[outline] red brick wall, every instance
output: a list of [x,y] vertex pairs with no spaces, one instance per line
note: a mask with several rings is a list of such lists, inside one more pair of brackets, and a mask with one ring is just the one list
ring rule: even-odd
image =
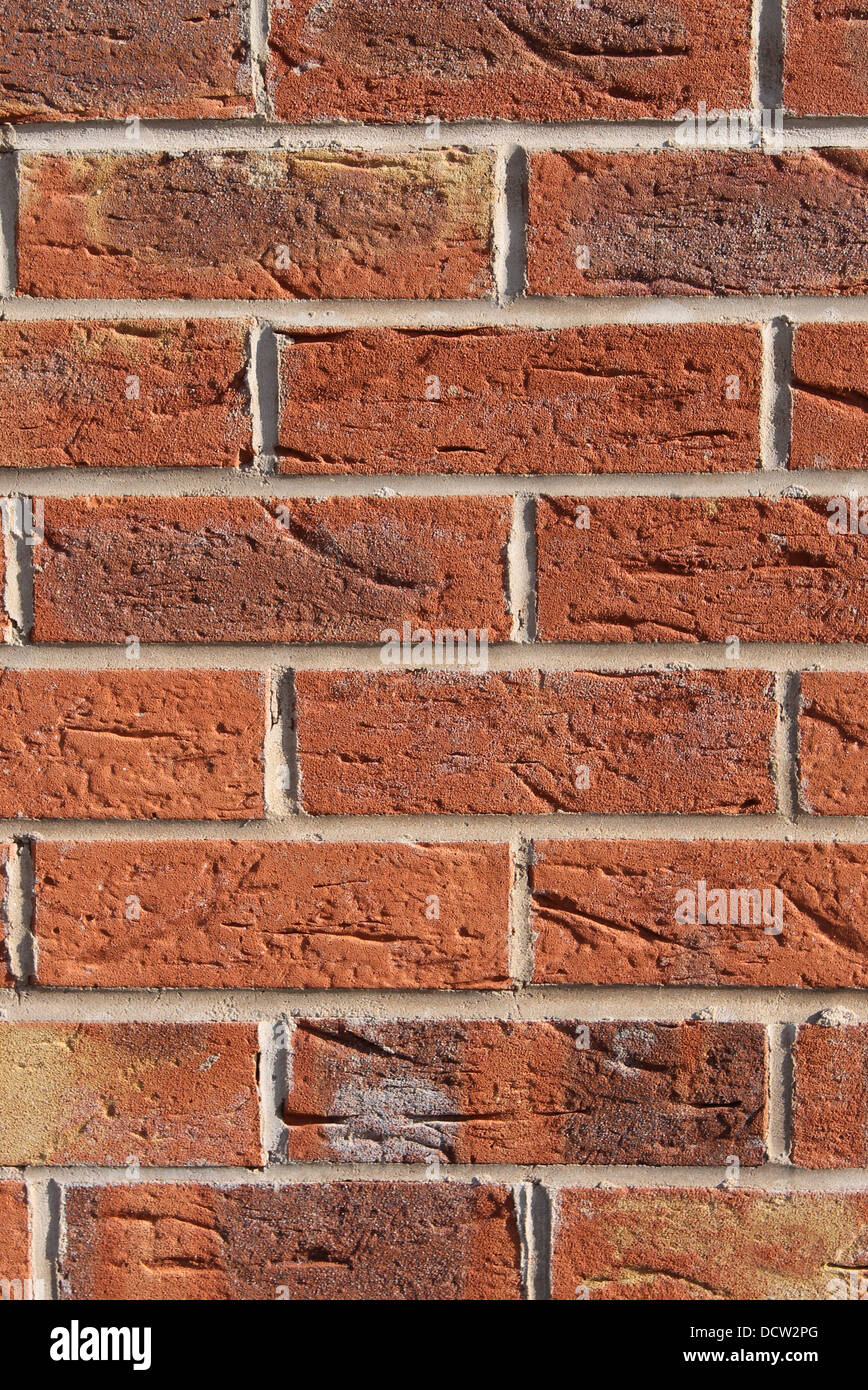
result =
[[0,1289],[5,1297],[159,1299],[784,1299],[868,1297],[868,459],[868,25],[858,7],[805,1],[387,0],[48,3],[0,0],[0,496],[2,500],[0,706]]

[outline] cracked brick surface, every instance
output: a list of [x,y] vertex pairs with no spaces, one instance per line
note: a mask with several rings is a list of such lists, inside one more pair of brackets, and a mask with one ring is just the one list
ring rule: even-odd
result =
[[[868,850],[863,844],[767,843],[700,841],[551,841],[536,842],[531,876],[536,983],[545,984],[648,984],[814,988],[865,988],[868,984]],[[705,883],[706,895],[723,890],[727,895],[724,912],[719,897],[706,913],[706,923],[698,919],[699,882]],[[780,921],[776,914],[775,889],[780,889]]]
[[66,1297],[75,1299],[270,1300],[517,1300],[521,1291],[519,1238],[513,1197],[504,1186],[371,1183],[302,1184],[272,1188],[241,1186],[220,1189],[197,1185],[71,1188],[67,1195],[69,1236],[63,1262]]
[[790,464],[791,468],[854,469],[868,467],[868,325],[804,324],[795,332],[793,354],[792,437]]
[[801,707],[799,717],[799,796],[802,809],[815,814],[864,814],[868,795],[868,713],[865,702],[868,679],[864,674],[809,673],[801,677]]
[[863,295],[868,285],[868,234],[864,213],[868,184],[868,151],[826,147],[807,153],[774,156],[710,151],[625,154],[547,152],[531,155],[528,270],[530,292],[539,295],[609,296],[771,294]]
[[[722,642],[733,636],[752,642],[864,642],[868,636],[868,616],[862,609],[868,551],[868,537],[831,531],[827,499],[609,499],[560,497],[540,500],[537,517],[538,585],[538,628],[542,640],[594,642]],[[585,508],[579,525],[577,508]]]
[[399,672],[393,675],[304,671],[296,678],[304,809],[320,813],[528,813],[552,810],[625,812],[768,811],[775,805],[769,763],[775,715],[768,676],[761,672],[601,674],[523,672],[482,676]]
[[73,4],[48,3],[44,0],[1,0],[0,19],[4,40],[0,63],[0,120],[14,122],[84,118],[170,117],[185,118],[241,115],[254,110],[244,8],[238,0],[167,0],[78,0]]
[[[750,327],[670,325],[582,328],[555,330],[478,329],[436,333],[383,329],[281,335],[281,411],[278,444],[280,472],[294,474],[398,473],[495,474],[748,471],[757,467],[760,345],[758,332]],[[738,396],[726,388],[737,378]]]
[[250,410],[245,375],[245,330],[242,325],[198,322],[79,322],[0,323],[0,405],[4,426],[0,439],[0,467],[238,467],[252,456]]
[[44,543],[34,549],[34,641],[120,641],[133,632],[144,642],[381,641],[382,631],[418,627],[487,630],[491,640],[508,637],[511,625],[506,596],[505,550],[510,530],[510,505],[503,499],[435,499],[227,500],[210,498],[47,500],[44,506]]
[[267,79],[277,113],[283,119],[302,120],[326,116],[355,120],[419,120],[434,114],[448,119],[479,117],[543,120],[669,116],[706,98],[710,105],[741,106],[749,103],[750,7],[746,0],[705,7],[693,0],[652,1],[611,0],[604,6],[566,5],[557,0],[427,0],[414,8],[389,0],[372,7],[366,0],[335,0],[327,5],[305,0],[273,11]]
[[575,1299],[578,1293],[592,1300],[810,1300],[831,1298],[838,1280],[848,1281],[852,1270],[864,1271],[868,1221],[868,1199],[862,1194],[805,1193],[773,1194],[707,1188],[688,1191],[652,1190],[596,1191],[570,1189],[559,1192],[555,1232],[553,1298],[563,1300]]
[[0,815],[6,817],[232,819],[263,812],[262,742],[265,728],[264,679],[256,672],[126,672],[4,671],[0,675]]
[[[366,988],[404,989],[504,987],[508,981],[507,949],[511,871],[506,845],[290,844],[173,841],[170,845],[127,842],[107,844],[39,843],[34,846],[39,983],[49,986],[119,988],[153,987]],[[138,910],[131,920],[126,907],[132,897]]]
[[445,1162],[716,1164],[735,1152],[747,1164],[762,1162],[765,1091],[764,1031],[756,1025],[592,1023],[583,1040],[581,1026],[571,1022],[525,1023],[435,1021],[386,1023],[300,1019],[292,1039],[292,1075],[286,1110],[292,1159],[350,1162],[423,1162],[433,1156]]
[[20,293],[54,298],[406,298],[479,297],[490,291],[491,169],[489,154],[443,150],[396,156],[347,152],[124,155],[27,156],[21,160],[21,194],[18,242],[18,284]]

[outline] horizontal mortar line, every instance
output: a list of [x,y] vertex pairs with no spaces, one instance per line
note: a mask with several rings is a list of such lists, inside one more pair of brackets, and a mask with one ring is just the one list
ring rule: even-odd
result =
[[0,322],[85,321],[96,319],[253,319],[279,330],[371,328],[417,328],[439,330],[491,327],[537,328],[541,330],[590,326],[710,323],[715,324],[753,324],[783,316],[797,323],[868,322],[868,295],[836,295],[831,292],[827,295],[793,295],[554,297],[525,295],[505,298],[416,300],[258,300],[182,298],[168,299],[42,299],[20,296],[0,298]]
[[[329,120],[291,123],[252,114],[248,117],[208,118],[198,121],[139,117],[136,139],[124,120],[45,121],[3,126],[0,152],[65,154],[69,153],[246,152],[337,150],[389,155],[410,154],[458,146],[479,151],[512,143],[533,152],[552,150],[650,151],[664,149],[704,153],[722,150],[762,151],[760,129],[745,135],[733,121],[724,129],[709,127],[702,145],[690,140],[680,118],[591,119],[557,122],[499,119],[422,120],[388,123]],[[774,127],[766,114],[765,148],[772,153],[813,146],[843,145],[858,148],[868,144],[868,118],[854,116],[820,117],[783,115],[780,125]],[[731,108],[738,113],[752,112],[756,124],[761,127],[763,107],[746,105]],[[135,103],[131,100],[128,117],[135,117]]]
[[712,1023],[804,1024],[828,1009],[846,1009],[858,1022],[868,1022],[868,990],[842,987],[810,988],[710,984],[556,985],[532,984],[502,989],[355,989],[337,988],[285,989],[270,987],[180,988],[90,988],[23,986],[11,991],[4,1005],[7,1023],[168,1023],[198,1024],[275,1022],[285,1017],[387,1022],[444,1020],[522,1023],[560,1021],[592,1024],[619,1021],[678,1024],[700,1015]]
[[867,469],[746,471],[705,473],[624,473],[620,472],[528,474],[394,474],[296,475],[266,474],[246,468],[182,468],[0,467],[0,495],[20,493],[46,498],[113,497],[147,498],[212,497],[264,500],[288,498],[319,500],[341,497],[466,497],[540,495],[585,497],[770,498],[803,495],[820,498],[837,497],[860,488],[868,494]]
[[[430,664],[413,667],[383,663],[380,642],[365,644],[185,643],[141,644],[139,660],[128,660],[125,639],[116,643],[52,643],[8,644],[0,646],[0,669],[85,672],[126,670],[139,672],[171,670],[191,671],[220,670],[269,671],[276,667],[304,671],[347,671],[388,674],[413,669],[426,674],[470,678],[480,677],[479,668]],[[488,670],[491,675],[533,670],[548,673],[668,673],[674,671],[729,670],[790,671],[794,670],[868,672],[868,643],[757,643],[741,640],[739,660],[728,659],[724,638],[717,643],[700,642],[648,643],[491,642],[488,648]],[[383,618],[383,631],[402,631],[402,617]],[[459,630],[458,619],[453,615],[435,620],[443,630]]]
[[163,841],[185,840],[290,843],[452,843],[477,842],[506,844],[518,833],[536,840],[692,840],[791,843],[868,843],[868,817],[802,816],[794,823],[780,815],[668,814],[627,815],[560,812],[543,814],[343,815],[295,815],[248,821],[130,820],[6,818],[0,821],[0,840],[31,838],[53,842]]
[[[551,1164],[442,1164],[439,1169],[438,1182],[463,1184],[481,1182],[510,1185],[530,1180],[553,1188],[600,1188],[681,1189],[716,1188],[730,1192],[742,1189],[763,1193],[861,1193],[868,1189],[868,1169],[814,1170],[769,1163],[757,1167],[741,1166],[738,1184],[728,1180],[725,1167]],[[137,1186],[156,1185],[204,1184],[225,1189],[237,1186],[281,1187],[351,1181],[372,1182],[431,1183],[430,1171],[424,1164],[388,1163],[272,1163],[260,1169],[208,1165],[171,1168],[141,1166],[139,1181],[132,1187],[124,1167],[91,1165],[29,1165],[0,1167],[0,1181],[54,1181],[66,1187],[127,1186],[134,1193]]]

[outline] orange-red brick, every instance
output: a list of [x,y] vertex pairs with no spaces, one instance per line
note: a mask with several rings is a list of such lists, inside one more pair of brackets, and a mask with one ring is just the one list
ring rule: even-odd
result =
[[192,987],[281,988],[493,988],[507,985],[510,871],[509,853],[504,845],[312,844],[234,843],[201,841],[34,844],[38,980],[43,986],[115,988]]

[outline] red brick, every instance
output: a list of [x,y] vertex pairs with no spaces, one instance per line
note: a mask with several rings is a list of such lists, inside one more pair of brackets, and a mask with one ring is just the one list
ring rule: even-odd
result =
[[868,797],[868,677],[859,674],[805,673],[801,681],[802,700],[799,727],[800,800],[802,809],[818,814],[864,814]]
[[5,423],[0,442],[0,466],[11,467],[195,467],[238,466],[252,457],[248,394],[245,379],[245,328],[241,325],[198,322],[98,322],[0,323],[0,412]]
[[119,641],[132,632],[145,642],[381,641],[384,629],[401,629],[404,622],[429,628],[486,629],[492,639],[509,637],[511,626],[506,597],[505,555],[512,513],[507,499],[339,498],[321,502],[186,498],[46,500],[44,511],[45,543],[34,551],[34,641]]
[[588,642],[721,642],[733,634],[748,642],[852,642],[868,640],[868,613],[861,612],[868,558],[868,541],[863,535],[831,534],[826,499],[580,499],[559,497],[540,501],[538,509],[538,627],[542,639]]
[[799,326],[794,337],[793,363],[791,468],[851,469],[868,467],[868,324],[814,324]]
[[71,1188],[66,1197],[67,1239],[61,1267],[62,1296],[73,1299],[168,1300],[515,1300],[521,1297],[520,1256],[514,1198],[504,1186],[377,1182],[217,1188],[199,1185]]
[[[756,153],[541,153],[531,157],[528,276],[531,293],[544,295],[815,294],[858,294],[868,289],[868,245],[864,229],[868,176],[868,151],[824,147],[822,151],[772,157]],[[588,248],[588,269],[577,269],[577,248]]]
[[775,720],[770,678],[762,672],[687,672],[613,674],[519,672],[480,676],[400,672],[392,675],[305,671],[297,676],[299,740],[305,810],[326,813],[532,813],[559,810],[598,812],[736,812],[773,810],[774,798],[769,763]]
[[252,672],[129,672],[4,671],[0,675],[0,817],[231,819],[261,814],[263,807],[262,743],[265,719],[264,677]]
[[250,64],[246,32],[246,14],[240,0],[187,0],[183,5],[176,0],[137,0],[133,6],[122,0],[77,0],[74,5],[60,7],[45,0],[2,0],[4,43],[0,63],[0,120],[22,121],[142,116],[191,118],[248,113],[253,110]]
[[[0,844],[0,986],[11,986],[15,981],[9,967],[7,936],[9,927],[7,912],[9,885],[8,877],[11,846]],[[0,995],[0,1011],[4,1006],[4,998]]]
[[868,1026],[836,1026],[806,1025],[798,1029],[793,1052],[794,1068],[792,1161],[798,1166],[825,1169],[864,1167],[868,1164]]
[[34,847],[38,978],[41,985],[112,988],[194,987],[283,988],[501,988],[508,983],[507,952],[511,869],[505,845],[456,845],[181,842],[154,843],[37,843]]
[[787,0],[784,81],[784,100],[787,108],[799,114],[834,114],[868,115],[868,39],[865,8],[856,0]]
[[[484,329],[427,332],[379,329],[294,335],[282,338],[282,409],[279,436],[279,468],[283,473],[425,473],[514,474],[612,472],[707,472],[749,470],[757,467],[760,364],[759,334],[755,328],[710,325],[608,326],[550,331]],[[739,378],[739,399],[726,399],[729,378]]]
[[703,6],[695,0],[639,4],[634,0],[610,0],[605,6],[575,7],[549,0],[427,0],[411,8],[390,0],[373,7],[367,0],[337,0],[329,5],[304,1],[272,10],[268,83],[278,116],[291,120],[334,117],[356,120],[419,120],[432,113],[447,119],[486,117],[555,121],[590,117],[673,116],[682,107],[705,99],[710,105],[747,106],[750,100],[750,5],[744,0],[725,6]]
[[290,1158],[301,1161],[376,1162],[427,1162],[430,1158],[459,1163],[721,1164],[733,1152],[749,1165],[762,1161],[765,1096],[764,1031],[755,1024],[592,1023],[585,1039],[580,1021],[523,1023],[435,1021],[385,1023],[354,1021],[301,1020],[293,1034],[292,1082],[286,1106]]
[[[11,1281],[23,1281],[31,1279],[29,1216],[26,1190],[23,1184],[3,1181],[0,1185],[0,1296],[4,1301],[32,1296],[33,1289],[26,1286],[20,1288]],[[12,1287],[7,1290],[5,1281],[10,1281]]]
[[[550,984],[754,986],[773,988],[865,988],[868,984],[868,846],[854,844],[644,841],[585,841],[538,842],[532,871],[536,982]],[[705,881],[708,890],[780,890],[783,896],[783,932],[766,935],[765,926],[777,927],[774,896],[766,899],[766,922],[756,920],[755,910],[738,904],[725,923],[692,924],[674,919],[678,906],[692,901],[676,896],[686,889],[699,896],[698,882]],[[718,915],[715,900],[708,916]]]
[[0,1162],[7,1165],[96,1163],[111,1166],[207,1164],[255,1166],[261,1162],[259,1106],[256,1079],[258,1048],[255,1025],[175,1024],[90,1024],[30,1023],[0,1025],[0,1107],[5,1121],[0,1135]]
[[489,154],[444,150],[397,156],[345,152],[36,156],[22,159],[18,255],[18,286],[20,293],[59,298],[381,298],[479,297],[490,291],[491,163]]
[[667,1301],[688,1300],[821,1300],[848,1296],[852,1270],[867,1269],[868,1197],[817,1192],[786,1194],[710,1189],[593,1190],[571,1188],[558,1193],[553,1262],[553,1297],[557,1300],[582,1299]]

